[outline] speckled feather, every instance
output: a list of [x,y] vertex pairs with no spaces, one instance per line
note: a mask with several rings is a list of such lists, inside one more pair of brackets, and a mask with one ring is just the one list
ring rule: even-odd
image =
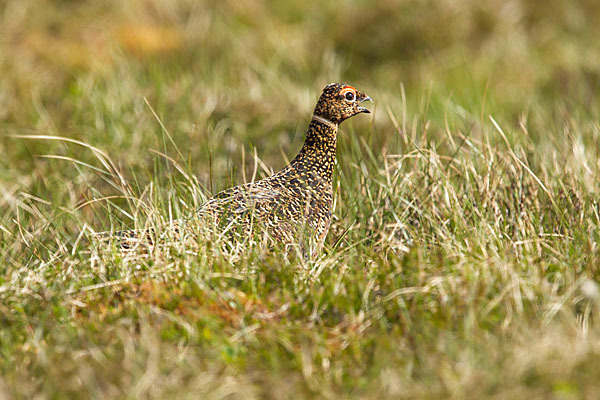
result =
[[[214,223],[219,229],[233,229],[243,234],[250,234],[258,228],[274,240],[284,243],[298,243],[302,234],[314,241],[320,248],[328,232],[332,216],[332,201],[333,197],[332,176],[335,163],[338,125],[343,121],[360,113],[370,113],[367,109],[358,105],[371,98],[350,86],[340,83],[334,83],[325,87],[318,101],[308,128],[304,144],[298,155],[282,170],[262,180],[230,188],[217,194],[201,206],[198,211],[198,218]],[[122,239],[121,247],[131,247],[130,239],[142,236],[139,231],[123,231],[115,234]],[[146,234],[148,241],[152,235]],[[177,225],[182,225],[180,220]]]

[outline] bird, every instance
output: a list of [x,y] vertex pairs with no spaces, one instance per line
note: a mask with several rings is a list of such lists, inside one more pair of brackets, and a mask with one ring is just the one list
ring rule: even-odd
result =
[[[360,103],[373,100],[368,95],[347,84],[341,83],[331,83],[324,88],[317,102],[307,129],[303,146],[297,155],[287,166],[272,175],[260,180],[229,188],[218,193],[201,205],[193,217],[208,224],[217,230],[240,234],[245,237],[261,231],[272,243],[282,243],[288,245],[300,244],[303,249],[308,239],[313,245],[314,253],[318,252],[322,247],[332,221],[333,191],[332,178],[335,165],[338,129],[340,124],[351,117],[363,113],[371,112]],[[152,231],[127,230],[116,232],[109,236],[120,238],[120,248],[130,248],[140,239],[147,242],[152,242]],[[176,232],[181,230],[186,221],[180,220],[174,224]]]

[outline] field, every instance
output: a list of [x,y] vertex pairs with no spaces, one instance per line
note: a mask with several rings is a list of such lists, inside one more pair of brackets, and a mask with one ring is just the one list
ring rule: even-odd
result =
[[[309,2],[133,0],[129,1],[5,0],[0,5],[0,398],[127,398],[280,399],[317,398],[600,399],[600,39],[599,1],[467,0]],[[93,232],[153,226],[190,214],[210,195],[230,186],[266,176],[284,166],[298,151],[320,89],[334,80],[351,84],[373,97],[372,114],[355,117],[341,126],[335,174],[335,218],[322,253],[308,260],[274,249],[236,245],[226,253],[220,243],[171,241],[153,249],[127,254],[93,238]]]

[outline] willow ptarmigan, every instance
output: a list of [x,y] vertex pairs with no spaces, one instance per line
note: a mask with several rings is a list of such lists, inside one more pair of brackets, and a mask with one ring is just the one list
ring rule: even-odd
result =
[[[308,128],[304,144],[298,155],[282,170],[262,180],[230,188],[217,194],[201,206],[198,211],[199,220],[214,223],[217,229],[235,231],[246,235],[259,230],[275,241],[287,244],[299,243],[301,235],[309,239],[320,248],[328,232],[332,216],[332,200],[333,196],[332,177],[336,154],[337,133],[339,124],[357,114],[371,112],[359,104],[371,98],[353,87],[342,83],[333,83],[325,87],[317,103]],[[151,240],[149,234],[145,235],[137,231],[123,231],[115,234],[121,239],[121,247],[130,247],[133,238],[146,235],[146,240]],[[176,230],[180,230],[183,221],[178,221]]]

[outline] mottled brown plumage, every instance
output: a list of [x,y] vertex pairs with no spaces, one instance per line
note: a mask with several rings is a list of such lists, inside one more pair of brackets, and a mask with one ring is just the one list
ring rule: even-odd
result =
[[[325,239],[331,222],[333,193],[332,178],[336,154],[337,132],[339,124],[351,117],[360,113],[370,113],[367,109],[358,105],[371,98],[350,86],[338,82],[325,87],[318,101],[308,128],[304,144],[298,155],[282,170],[262,180],[230,188],[219,193],[202,205],[198,211],[198,218],[212,224],[219,230],[241,233],[245,235],[259,231],[266,234],[270,240],[286,243],[301,243],[307,238],[320,247]],[[121,239],[139,236],[135,231],[125,231],[117,234]],[[129,240],[123,240],[121,246],[130,247]],[[177,230],[181,229],[182,221],[179,221]]]

